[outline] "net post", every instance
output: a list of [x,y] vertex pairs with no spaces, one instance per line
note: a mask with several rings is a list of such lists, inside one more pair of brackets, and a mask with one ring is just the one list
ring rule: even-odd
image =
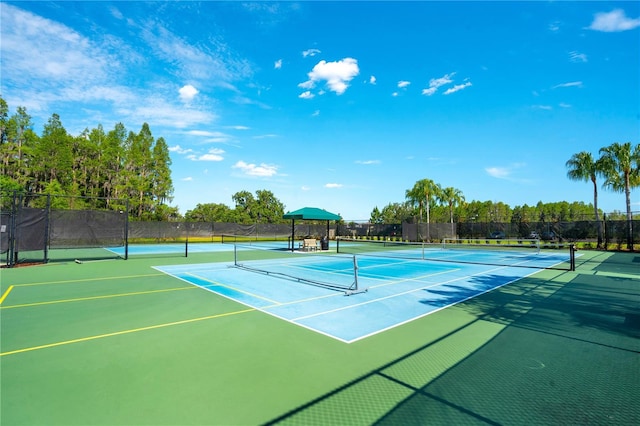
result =
[[238,245],[234,244],[234,265],[236,266],[238,265],[237,260],[237,246]]
[[358,278],[358,270],[357,255],[353,255],[354,275],[354,282],[351,287],[351,288],[346,291],[345,294],[347,296],[356,295],[354,294],[364,293],[368,291],[368,288],[362,289],[362,291],[359,287]]
[[576,252],[575,244],[571,244],[570,247],[570,271],[574,271],[576,270],[575,259],[575,250]]
[[357,293],[358,289],[358,266],[357,259],[356,255],[353,256],[354,274],[354,289]]

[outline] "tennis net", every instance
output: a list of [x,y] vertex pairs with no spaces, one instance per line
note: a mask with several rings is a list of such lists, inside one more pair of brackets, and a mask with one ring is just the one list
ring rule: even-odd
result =
[[226,244],[256,245],[274,243],[278,242],[283,244],[288,242],[290,236],[279,236],[275,235],[265,236],[237,235],[227,234],[221,234],[220,239],[221,243]]
[[271,249],[254,245],[234,244],[234,267],[250,272],[254,272],[274,277],[343,292],[347,295],[358,293],[366,290],[360,290],[358,284],[358,267],[356,255],[334,255],[302,253],[293,253],[286,251]]
[[493,241],[482,243],[478,240],[445,239],[440,243],[408,242],[390,241],[363,240],[339,237],[337,243],[337,252],[343,254],[397,258],[468,264],[477,264],[495,266],[504,266],[523,267],[539,269],[551,269],[572,270],[575,266],[575,253],[573,246],[559,247],[552,250],[541,250],[538,240],[530,240],[512,243],[508,241],[501,242]]

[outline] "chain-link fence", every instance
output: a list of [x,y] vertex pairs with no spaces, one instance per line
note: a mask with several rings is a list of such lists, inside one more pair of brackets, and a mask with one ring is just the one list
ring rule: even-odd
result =
[[[539,239],[546,242],[581,242],[585,248],[595,248],[598,244],[598,222],[591,220],[583,220],[570,222],[543,222],[509,223],[487,222],[427,223],[379,224],[361,223],[339,224],[338,229],[338,235],[356,238],[391,239],[410,241],[440,241],[446,238],[477,239]],[[602,247],[622,249],[627,249],[640,242],[640,220],[607,220],[600,221]]]
[[[633,242],[640,242],[640,220],[602,220],[599,229],[596,221],[506,223],[486,222],[383,224],[303,221],[275,224],[243,224],[219,222],[129,222],[127,215],[127,200],[104,200],[105,209],[72,209],[70,205],[87,205],[86,201],[67,202],[67,208],[54,208],[60,203],[57,196],[0,192],[2,207],[0,218],[0,251],[7,265],[35,262],[48,262],[51,249],[77,250],[68,255],[87,258],[118,257],[109,247],[128,247],[129,242],[138,243],[178,242],[188,240],[218,242],[226,235],[259,240],[279,240],[328,237],[345,236],[358,238],[437,242],[447,238],[478,239],[538,239],[548,242],[580,242],[584,248],[597,247],[600,233],[603,248],[633,249]],[[121,206],[122,210],[109,207]]]
[[[598,241],[598,221],[574,221],[572,222],[532,222],[513,224],[515,223],[485,223],[463,222],[457,224],[457,237],[480,239],[484,238],[539,239],[546,241],[569,242],[582,242],[596,246]],[[627,245],[640,242],[640,220],[633,220],[629,222],[625,220],[605,220],[600,222],[602,242],[608,247],[615,245],[621,248]]]
[[[31,263],[44,263],[49,262],[53,249],[60,253],[66,250],[66,256],[72,259],[80,257],[87,259],[106,258],[115,258],[119,256],[108,248],[127,246],[127,214],[120,210],[103,209],[81,210],[55,208],[60,198],[64,198],[68,202],[71,197],[3,192],[1,196],[2,210],[0,217],[0,249],[4,262],[8,266]],[[126,201],[112,200],[122,202],[126,207]],[[82,201],[76,205],[85,205]]]

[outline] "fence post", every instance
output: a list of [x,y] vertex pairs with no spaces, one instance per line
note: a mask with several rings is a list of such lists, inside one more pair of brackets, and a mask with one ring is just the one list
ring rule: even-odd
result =
[[125,250],[125,260],[128,260],[128,253],[129,245],[128,241],[129,223],[128,217],[129,207],[129,199],[126,199],[125,204],[125,208],[124,212],[125,218],[124,230]]
[[44,263],[48,263],[48,254],[49,240],[50,232],[51,210],[51,194],[47,194],[46,212],[46,216],[44,234],[45,232],[44,239],[44,260],[43,258]]
[[13,267],[17,260],[17,256],[15,252],[17,247],[16,243],[17,223],[16,216],[17,218],[17,207],[18,203],[17,201],[18,195],[17,190],[14,190],[12,199],[11,204],[11,208],[10,227],[9,231],[8,266]]

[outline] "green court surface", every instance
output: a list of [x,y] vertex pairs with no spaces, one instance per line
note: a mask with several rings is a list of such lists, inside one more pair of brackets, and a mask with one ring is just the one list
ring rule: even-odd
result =
[[576,271],[544,270],[449,307],[349,344],[297,325],[158,271],[153,267],[232,261],[232,252],[215,252],[88,262],[62,262],[0,270],[0,425],[249,425],[268,424],[325,425],[498,424],[502,425],[559,424],[640,424],[640,257],[638,253],[581,252]]

